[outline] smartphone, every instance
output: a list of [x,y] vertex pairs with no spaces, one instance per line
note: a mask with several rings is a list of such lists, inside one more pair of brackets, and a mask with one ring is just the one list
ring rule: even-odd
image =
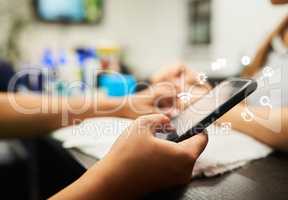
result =
[[[172,120],[172,124],[176,127],[176,133],[169,134],[166,139],[176,142],[180,142],[202,132],[211,124],[236,105],[242,101],[257,89],[257,82],[251,79],[247,79],[233,78],[222,82],[207,94],[191,105],[181,113]],[[190,91],[192,95],[193,95],[193,91]]]

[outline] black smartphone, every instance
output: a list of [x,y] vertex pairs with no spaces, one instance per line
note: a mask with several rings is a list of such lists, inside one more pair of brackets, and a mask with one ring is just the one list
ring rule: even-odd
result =
[[[257,86],[257,82],[251,79],[247,79],[233,78],[222,82],[207,94],[191,105],[185,110],[172,120],[172,124],[176,127],[176,133],[169,134],[166,139],[176,142],[180,142],[193,136],[198,133],[200,133],[211,124],[232,108],[239,103],[256,90]],[[193,96],[193,89],[191,93]]]

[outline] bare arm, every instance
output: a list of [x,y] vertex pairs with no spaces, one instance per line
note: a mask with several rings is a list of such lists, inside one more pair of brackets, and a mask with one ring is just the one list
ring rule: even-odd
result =
[[0,93],[0,105],[1,109],[0,120],[0,125],[1,129],[0,133],[0,137],[18,137],[37,136],[37,134],[45,134],[58,128],[72,124],[89,117],[98,116],[124,116],[124,108],[120,99],[86,99],[86,100],[80,97],[75,97],[71,98],[31,95],[26,95],[7,93]]
[[[44,95],[37,95],[31,94],[27,95],[10,93],[0,93],[0,106],[1,110],[0,117],[0,138],[23,137],[42,135],[48,133],[58,128],[81,122],[83,119],[91,117],[101,117],[110,116],[123,117],[135,119],[140,116],[150,114],[163,112],[158,107],[157,102],[163,98],[163,100],[169,102],[176,96],[173,88],[161,85],[155,85],[135,95],[122,98],[107,98],[94,96],[64,97],[55,97]],[[165,114],[169,115],[169,111]]]
[[[260,118],[265,119],[267,112],[271,118],[264,124],[256,120],[249,122],[243,120],[241,116],[241,112],[245,111],[245,104],[240,104],[235,107],[230,111],[223,116],[219,121],[222,122],[231,122],[233,128],[239,131],[251,136],[256,139],[270,146],[283,151],[288,151],[288,111],[287,107],[281,108],[274,108],[270,111],[262,107],[255,107],[249,108],[254,114],[255,116]],[[271,128],[273,126],[277,125],[277,123],[280,127],[279,131]]]

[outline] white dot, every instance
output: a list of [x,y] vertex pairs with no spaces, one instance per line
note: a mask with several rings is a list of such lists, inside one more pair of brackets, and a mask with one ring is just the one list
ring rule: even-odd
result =
[[272,68],[268,66],[266,66],[263,70],[262,72],[264,77],[272,77],[274,73],[274,72],[273,68]]
[[251,62],[251,58],[248,56],[243,56],[241,60],[241,63],[245,66],[249,65]]
[[201,84],[205,84],[206,81],[207,83],[208,76],[204,73],[199,73],[198,75],[199,83]]

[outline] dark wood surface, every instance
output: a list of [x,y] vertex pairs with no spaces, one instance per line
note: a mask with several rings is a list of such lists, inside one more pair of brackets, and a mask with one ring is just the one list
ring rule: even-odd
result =
[[[275,199],[288,200],[288,155],[280,153],[274,153],[266,158],[251,163],[237,170],[212,178],[199,178],[192,181],[188,186],[184,187],[171,189],[148,195],[145,199],[190,200],[244,200],[270,200]],[[87,168],[97,161],[96,160],[77,151],[74,150],[70,152],[77,161]]]

